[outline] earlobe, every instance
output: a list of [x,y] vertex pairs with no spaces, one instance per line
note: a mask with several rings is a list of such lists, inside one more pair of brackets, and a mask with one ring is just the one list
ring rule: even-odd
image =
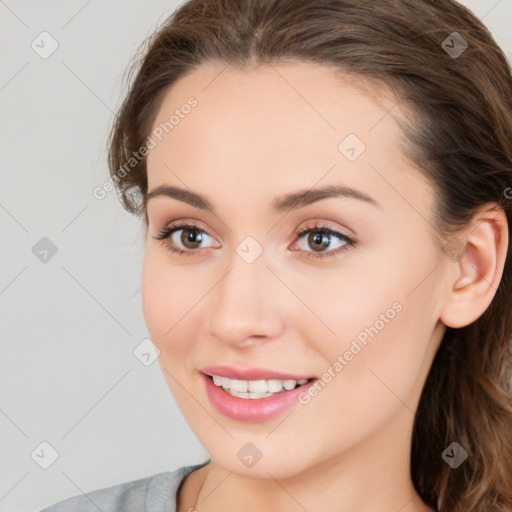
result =
[[469,227],[465,231],[462,239],[465,243],[458,260],[454,263],[455,267],[454,272],[446,272],[450,279],[447,283],[447,295],[440,319],[447,327],[458,328],[466,326],[478,319],[486,310],[494,298],[502,276],[508,247],[508,225],[505,211],[495,203],[493,205],[482,208],[474,215]]

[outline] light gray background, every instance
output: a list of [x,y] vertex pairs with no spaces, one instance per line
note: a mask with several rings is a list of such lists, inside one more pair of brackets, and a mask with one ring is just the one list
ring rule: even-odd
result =
[[[208,456],[187,426],[173,400],[156,361],[146,368],[132,352],[148,334],[144,323],[139,284],[143,253],[142,230],[138,220],[123,210],[114,191],[101,201],[94,198],[91,191],[108,179],[105,144],[112,117],[121,100],[122,74],[141,42],[178,6],[178,1],[138,1],[88,0],[46,1],[0,0],[1,30],[0,116],[2,147],[1,155],[0,216],[2,240],[0,287],[1,313],[1,404],[0,511],[33,511],[70,496],[202,461]],[[467,0],[463,2],[485,22],[512,62],[512,0]],[[30,456],[43,440],[53,445],[59,456],[48,469],[42,469]],[[58,49],[45,60],[31,48],[31,43],[45,30],[58,42]],[[31,251],[40,238],[47,237],[57,246],[57,253],[44,264]],[[43,447],[44,458],[50,453]]]

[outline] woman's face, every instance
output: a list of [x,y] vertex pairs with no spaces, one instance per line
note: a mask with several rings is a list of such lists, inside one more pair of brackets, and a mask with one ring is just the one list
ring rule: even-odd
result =
[[[433,190],[399,151],[400,130],[390,114],[401,115],[396,97],[381,101],[362,92],[358,79],[336,77],[330,69],[311,64],[287,63],[244,71],[206,65],[184,77],[169,90],[154,121],[152,139],[156,144],[148,154],[148,191],[165,186],[183,189],[189,198],[198,193],[206,202],[156,194],[147,201],[148,229],[142,275],[142,292],[144,315],[151,338],[160,351],[159,360],[169,388],[190,427],[216,463],[235,473],[275,478],[292,475],[334,457],[341,459],[362,443],[371,452],[394,453],[400,445],[408,452],[414,413],[421,390],[444,328],[439,319],[442,307],[445,269],[451,260],[443,257],[432,227]],[[220,365],[242,370],[257,369],[244,380],[269,379],[258,369],[319,380],[304,384],[299,393],[286,391],[267,399],[234,398],[203,375],[204,368]],[[170,223],[196,226],[175,230],[166,240],[155,239]],[[318,194],[325,186],[357,190],[345,195]],[[311,200],[283,200],[287,196],[307,192]],[[240,390],[247,384],[238,382],[231,387]]]

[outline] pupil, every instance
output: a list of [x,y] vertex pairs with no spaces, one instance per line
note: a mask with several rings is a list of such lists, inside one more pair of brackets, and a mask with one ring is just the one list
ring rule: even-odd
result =
[[329,244],[329,240],[330,240],[328,235],[326,235],[326,240],[322,247],[322,242],[324,238],[324,237],[325,233],[317,234],[312,235],[312,240],[313,244],[311,245],[317,244],[317,247],[324,248],[326,248]]
[[197,237],[197,230],[193,229],[185,229],[187,230],[183,230],[183,234],[187,233],[185,237],[185,240],[181,240],[184,242],[184,245],[187,245],[189,242],[193,244],[199,237],[199,243],[201,240],[201,236]]

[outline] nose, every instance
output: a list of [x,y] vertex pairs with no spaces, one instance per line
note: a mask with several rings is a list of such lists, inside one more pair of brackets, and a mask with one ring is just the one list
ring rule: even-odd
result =
[[284,304],[283,285],[268,267],[265,259],[261,256],[255,261],[249,264],[237,256],[229,260],[231,264],[227,271],[212,291],[211,305],[207,311],[209,318],[210,334],[220,342],[238,347],[246,346],[279,337],[284,328]]

